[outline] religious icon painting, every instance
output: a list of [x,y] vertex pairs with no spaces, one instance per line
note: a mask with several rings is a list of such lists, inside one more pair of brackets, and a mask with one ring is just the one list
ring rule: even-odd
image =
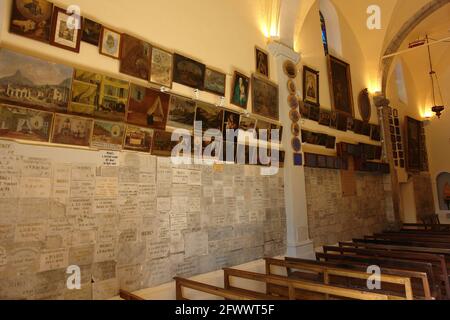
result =
[[258,47],[255,47],[256,67],[256,71],[257,73],[266,77],[269,77],[269,53],[264,50]]
[[173,81],[180,84],[190,87],[194,89],[203,90],[206,67],[205,65],[199,62],[176,53],[175,52],[173,60]]
[[120,53],[121,39],[122,35],[115,31],[105,27],[103,27],[101,32],[100,45],[99,50],[100,54],[110,57],[114,59],[120,59]]
[[208,67],[207,66],[205,73],[204,86],[204,90],[211,93],[224,97],[226,92],[226,74],[212,69]]
[[267,79],[253,74],[252,79],[252,95],[253,101],[252,112],[258,115],[278,121],[279,119],[279,93],[278,86]]
[[320,105],[319,93],[319,72],[312,69],[304,65],[303,72],[303,95],[304,101],[314,105]]
[[244,109],[247,109],[249,96],[250,78],[239,72],[235,70],[234,74],[232,87],[231,98],[231,104],[238,106]]

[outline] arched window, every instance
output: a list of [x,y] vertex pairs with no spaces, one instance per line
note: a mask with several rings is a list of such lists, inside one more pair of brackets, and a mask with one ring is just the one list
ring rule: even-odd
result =
[[326,55],[328,55],[329,52],[328,47],[328,40],[327,35],[326,24],[325,19],[321,11],[319,11],[320,17],[321,26],[322,40],[324,48],[325,54]]

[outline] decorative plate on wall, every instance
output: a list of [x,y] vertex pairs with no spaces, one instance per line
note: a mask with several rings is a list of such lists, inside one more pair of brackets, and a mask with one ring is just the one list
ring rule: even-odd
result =
[[295,123],[299,121],[300,119],[300,115],[298,111],[294,109],[292,110],[291,110],[289,114],[291,121]]
[[297,71],[296,66],[292,61],[288,60],[286,60],[283,65],[283,69],[285,74],[290,78],[293,79],[297,77]]
[[299,107],[299,103],[297,98],[296,95],[289,95],[288,98],[288,103],[291,109],[297,109]]
[[301,151],[301,142],[299,138],[298,137],[294,137],[291,142],[293,150],[297,153]]
[[296,84],[295,83],[293,79],[289,79],[287,83],[287,88],[290,94],[295,95],[297,90]]
[[360,114],[363,120],[364,121],[369,122],[369,121],[371,117],[371,106],[369,94],[368,89],[363,89],[359,95],[358,103],[359,107]]

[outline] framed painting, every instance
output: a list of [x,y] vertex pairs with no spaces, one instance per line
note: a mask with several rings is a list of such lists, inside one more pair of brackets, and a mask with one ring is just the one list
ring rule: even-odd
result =
[[244,109],[247,109],[249,96],[250,82],[250,78],[239,72],[235,70],[233,78],[231,97],[231,104],[238,106]]
[[348,128],[348,118],[346,114],[338,113],[337,114],[337,130],[341,131],[346,132]]
[[437,190],[438,194],[439,206],[440,210],[446,211],[450,211],[450,173],[448,172],[441,172],[437,177],[436,184],[437,182]]
[[353,130],[355,134],[362,134],[363,121],[356,119],[354,119],[353,126]]
[[101,34],[100,41],[99,53],[106,56],[110,57],[114,59],[120,59],[120,53],[121,39],[122,35],[118,32],[103,26]]
[[0,48],[0,101],[10,104],[17,104],[24,107],[28,107],[40,109],[47,111],[61,112],[63,113],[67,112],[73,73],[73,69],[64,65],[57,64],[18,53],[4,48]]
[[4,138],[33,141],[42,142],[49,142],[50,138],[53,118],[53,113],[18,107],[4,105],[0,105],[0,137]]
[[125,132],[125,125],[121,123],[117,123],[104,121],[100,120],[95,120],[93,130],[91,141],[91,147],[103,150],[121,151]]
[[226,92],[226,74],[212,69],[208,67],[207,66],[205,73],[204,86],[204,90],[211,93],[224,97]]
[[130,85],[130,95],[127,113],[127,122],[131,124],[162,130],[165,130],[168,117],[169,104],[170,100],[170,95],[159,91],[133,84]]
[[53,8],[53,4],[45,0],[12,0],[12,9],[9,32],[42,42],[49,43],[51,34]]
[[70,115],[66,115],[56,114],[54,120],[52,135],[51,140],[52,143],[78,146],[89,147],[92,134],[94,120]]
[[71,113],[89,115],[93,116],[98,106],[99,102],[100,88],[103,76],[94,72],[84,71],[85,70],[76,69],[74,72],[74,77],[72,85],[72,89],[71,100],[69,105],[68,110]]
[[421,172],[421,148],[420,150],[422,136],[421,133],[421,129],[422,123],[419,121],[409,117],[405,117],[406,145],[406,167],[408,171],[413,172]]
[[167,88],[172,88],[172,83],[173,61],[173,54],[167,51],[153,46],[151,56],[150,78],[150,82]]
[[171,95],[169,107],[169,113],[167,125],[169,126],[191,130],[193,129],[195,119],[196,107],[196,103],[194,100],[180,96],[175,95]]
[[256,124],[256,132],[258,139],[263,139],[264,132],[268,132],[267,133],[265,140],[269,139],[270,135],[271,123],[262,120],[258,120]]
[[319,121],[317,122],[321,125],[328,126],[329,128],[331,121],[331,112],[324,110],[320,110]]
[[238,113],[233,112],[229,111],[225,111],[224,113],[223,120],[222,132],[226,137],[227,131],[228,130],[238,130],[240,125],[240,114]]
[[350,117],[354,117],[354,108],[352,86],[350,66],[349,64],[330,55],[328,55],[328,65],[330,86],[331,90],[332,106],[335,111],[338,111]]
[[173,71],[173,81],[186,86],[196,89],[203,90],[203,86],[205,74],[206,66],[203,64],[192,59],[186,57],[179,54],[174,54]]
[[371,140],[376,141],[381,141],[381,127],[378,125],[371,125]]
[[289,116],[290,120],[294,123],[296,123],[300,120],[301,116],[299,112],[297,110],[293,109],[291,111],[290,109]]
[[239,127],[239,141],[240,143],[244,143],[248,136],[249,140],[253,139],[251,138],[256,139],[256,119],[246,116],[242,115],[240,120]]
[[309,111],[310,113],[309,105],[303,102],[304,101],[299,101],[299,108],[301,116],[304,119],[309,119]]
[[328,134],[327,138],[326,145],[325,145],[327,149],[335,149],[336,145],[336,137],[334,136],[329,136]]
[[155,130],[154,135],[152,150],[152,155],[158,156],[169,157],[171,156],[173,148],[178,144],[178,141],[172,141],[172,133],[167,131]]
[[267,77],[268,79],[270,75],[269,66],[269,56],[268,52],[256,46],[255,50],[256,72],[261,75]]
[[83,28],[81,40],[85,42],[98,47],[99,45],[102,28],[102,25],[92,20],[85,18],[84,17],[83,24]]
[[214,105],[199,101],[197,104],[196,116],[195,121],[197,122],[201,122],[202,127],[202,131],[204,132],[210,129],[222,130],[224,111]]
[[315,105],[320,106],[320,102],[319,79],[319,72],[308,67],[304,65],[303,70],[303,98],[305,102]]
[[318,106],[310,105],[309,108],[309,113],[308,117],[310,120],[318,122],[320,118],[320,107]]
[[332,111],[330,115],[330,128],[333,129],[337,129],[337,112],[333,111]]
[[135,126],[127,125],[125,133],[125,136],[123,145],[123,149],[126,150],[142,152],[147,152],[145,153],[151,152],[152,145],[153,141],[154,131],[151,129],[139,127]]
[[252,112],[258,115],[278,121],[279,119],[279,93],[278,86],[267,79],[265,79],[255,75],[252,75],[252,95],[253,101]]
[[299,102],[297,96],[294,94],[290,94],[288,97],[287,102],[288,100],[288,104],[291,109],[295,109],[299,108]]
[[363,122],[362,127],[362,135],[369,137],[370,137],[371,133],[371,127],[369,123],[367,122]]
[[125,74],[148,81],[150,77],[150,72],[151,54],[152,48],[150,44],[135,37],[131,36],[127,34],[122,34],[121,44],[120,51],[120,67],[119,71]]
[[[82,34],[83,23],[83,19],[81,16],[78,21],[77,19],[73,19],[65,10],[54,6],[54,11],[52,19],[52,29],[50,41],[51,45],[74,52],[79,53]],[[74,21],[73,23],[71,19]]]

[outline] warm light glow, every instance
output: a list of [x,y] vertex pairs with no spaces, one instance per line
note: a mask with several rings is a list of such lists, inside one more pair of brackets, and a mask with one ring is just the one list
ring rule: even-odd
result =
[[273,38],[278,39],[280,36],[279,26],[280,24],[280,0],[266,0],[266,4],[264,12],[264,17],[262,25],[262,32],[266,38]]
[[369,80],[368,90],[371,95],[375,95],[377,93],[381,92],[381,86],[379,82],[380,81],[375,80],[371,80],[370,82]]
[[429,109],[431,108],[427,108],[423,113],[423,118],[427,119],[431,119],[433,116],[433,112]]

